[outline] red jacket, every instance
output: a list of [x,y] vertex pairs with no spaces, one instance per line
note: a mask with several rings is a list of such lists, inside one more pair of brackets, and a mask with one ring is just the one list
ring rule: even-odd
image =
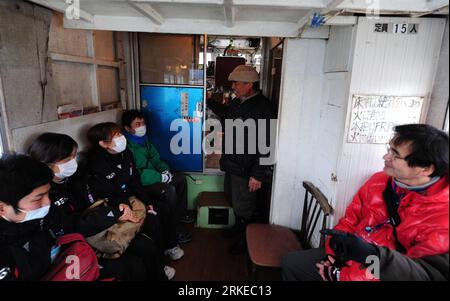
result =
[[[396,188],[396,193],[402,196],[398,210],[401,222],[397,228],[398,239],[407,251],[406,255],[412,258],[417,258],[449,252],[449,177],[445,176],[422,193],[418,193],[400,188]],[[339,220],[334,229],[358,235],[370,243],[395,250],[395,239],[393,235],[393,227],[385,222],[389,219],[382,193],[385,189],[389,178],[385,173],[381,172],[373,175],[360,189],[346,210],[345,216]],[[348,261],[348,267],[341,268],[340,281],[357,280],[370,280],[370,275],[358,262]],[[378,230],[369,233],[364,229],[368,226],[373,228],[380,226]],[[326,254],[334,254],[327,241]]]

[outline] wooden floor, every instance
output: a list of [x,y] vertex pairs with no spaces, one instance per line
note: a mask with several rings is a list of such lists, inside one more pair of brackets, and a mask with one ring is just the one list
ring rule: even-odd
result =
[[247,269],[247,255],[232,256],[228,251],[234,242],[234,238],[226,238],[222,237],[222,229],[205,229],[195,228],[193,224],[189,225],[185,225],[186,229],[192,233],[193,237],[192,241],[181,246],[185,253],[184,257],[178,261],[174,261],[169,264],[176,269],[175,281],[244,281],[252,279]]

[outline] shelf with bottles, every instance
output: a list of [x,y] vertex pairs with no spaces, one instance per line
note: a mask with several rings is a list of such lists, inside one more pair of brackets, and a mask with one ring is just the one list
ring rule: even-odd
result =
[[143,33],[139,33],[138,36],[137,46],[139,50],[139,76],[140,84],[145,85],[154,85],[203,86],[205,73],[203,64],[201,61],[201,53],[203,45],[203,36],[199,35],[163,34]]
[[174,67],[168,64],[165,69],[163,83],[171,85],[186,85],[199,86],[203,86],[203,76],[204,72],[203,69],[197,69],[191,68],[188,70],[182,66],[181,67],[177,66]]

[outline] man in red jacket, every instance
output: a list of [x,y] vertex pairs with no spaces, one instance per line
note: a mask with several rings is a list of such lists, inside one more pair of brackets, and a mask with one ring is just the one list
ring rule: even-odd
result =
[[449,224],[449,134],[424,124],[412,124],[395,127],[395,134],[387,147],[387,152],[384,156],[385,166],[383,172],[374,174],[360,189],[348,207],[344,216],[332,230],[326,230],[322,233],[329,236],[325,249],[314,249],[288,254],[282,261],[283,276],[285,280],[338,280],[342,281],[359,280],[448,280]]

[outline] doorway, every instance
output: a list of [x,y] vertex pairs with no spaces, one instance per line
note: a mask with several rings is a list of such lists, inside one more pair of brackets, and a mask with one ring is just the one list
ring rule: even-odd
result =
[[270,49],[269,56],[269,65],[268,67],[269,73],[267,85],[268,85],[268,95],[269,99],[273,102],[274,109],[276,114],[278,114],[278,110],[280,97],[281,83],[282,68],[283,56],[283,46],[284,38],[280,42]]

